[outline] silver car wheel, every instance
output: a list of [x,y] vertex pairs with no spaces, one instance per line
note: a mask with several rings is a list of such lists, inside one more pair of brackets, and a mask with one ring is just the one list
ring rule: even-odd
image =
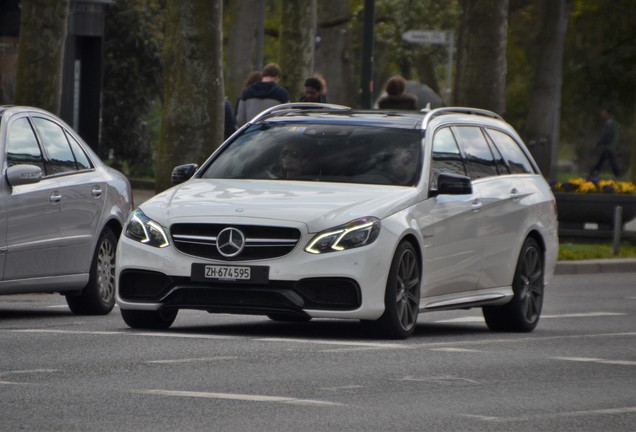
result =
[[419,286],[420,280],[419,269],[416,256],[412,249],[405,249],[400,258],[397,275],[396,298],[397,313],[400,324],[405,331],[411,331],[416,323],[419,310]]
[[105,238],[99,246],[96,271],[97,275],[97,279],[98,293],[101,299],[106,302],[113,298],[115,289],[115,245],[109,241],[111,239]]

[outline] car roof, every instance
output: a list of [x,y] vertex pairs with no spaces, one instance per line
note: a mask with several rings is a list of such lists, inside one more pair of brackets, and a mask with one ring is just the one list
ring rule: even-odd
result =
[[331,124],[336,125],[341,124],[365,126],[381,126],[406,129],[418,129],[422,121],[423,117],[421,114],[413,113],[383,112],[375,110],[371,111],[351,110],[347,111],[328,111],[320,110],[316,111],[306,110],[295,110],[283,113],[265,117],[260,121],[277,122],[312,123]]
[[483,122],[487,124],[506,123],[499,115],[491,111],[481,109],[464,107],[444,107],[431,110],[425,109],[418,111],[372,110],[358,110],[339,105],[312,103],[289,103],[275,106],[264,111],[253,119],[249,123],[274,122],[317,123],[338,125],[339,124],[388,127],[406,129],[419,129],[424,130],[436,119],[441,118],[453,122],[463,121],[478,122]]
[[7,115],[11,115],[28,112],[44,114],[49,115],[54,115],[47,111],[40,108],[30,106],[8,105],[0,105],[0,116],[2,116],[6,113]]

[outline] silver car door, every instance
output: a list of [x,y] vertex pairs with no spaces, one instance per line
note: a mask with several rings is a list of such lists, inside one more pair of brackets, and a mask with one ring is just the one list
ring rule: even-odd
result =
[[[2,204],[6,212],[6,256],[3,280],[14,280],[59,274],[57,266],[57,253],[59,246],[60,195],[58,182],[53,178],[45,177],[39,183],[9,187],[2,198]],[[27,116],[14,119],[8,126],[6,145],[6,154],[7,166],[22,164],[38,165],[46,173],[43,156],[30,122]]]
[[88,273],[93,253],[93,249],[95,242],[106,195],[106,186],[104,181],[94,169],[80,145],[70,133],[57,123],[42,117],[33,117],[33,121],[41,139],[43,146],[51,162],[52,168],[58,175],[59,190],[61,197],[60,245],[57,264],[60,274],[69,274]]
[[[428,297],[452,294],[476,289],[481,270],[482,247],[479,229],[480,205],[478,193],[475,189],[472,194],[460,195],[439,195],[433,199],[435,203],[430,212],[424,216],[427,221],[420,221],[421,226],[426,226],[423,236],[433,239],[431,245],[427,250],[425,263],[426,291],[423,295]],[[436,179],[439,174],[446,173],[466,175],[465,167],[454,137],[450,129],[446,127],[436,131],[433,138],[431,165],[431,185],[435,189],[437,184]]]

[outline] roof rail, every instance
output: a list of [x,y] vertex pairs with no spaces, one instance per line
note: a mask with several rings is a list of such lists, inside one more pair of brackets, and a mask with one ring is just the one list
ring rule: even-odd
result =
[[434,109],[428,112],[425,117],[422,124],[422,128],[426,129],[431,120],[436,117],[441,115],[457,113],[462,114],[468,114],[479,115],[494,118],[500,120],[504,119],[499,115],[494,112],[488,110],[476,108],[460,107],[442,107],[440,108]]
[[265,110],[258,114],[247,123],[252,124],[275,112],[284,111],[292,111],[306,109],[342,110],[351,110],[351,108],[346,106],[334,104],[305,102],[295,102],[293,103],[288,103],[276,105]]

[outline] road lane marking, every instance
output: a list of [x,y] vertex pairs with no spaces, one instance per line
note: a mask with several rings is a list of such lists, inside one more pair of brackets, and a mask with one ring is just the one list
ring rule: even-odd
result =
[[447,347],[443,347],[441,348],[432,348],[431,351],[452,352],[483,352],[483,351],[471,349],[461,348]]
[[356,390],[364,388],[364,386],[358,385],[348,385],[344,386],[330,387],[323,388],[319,388],[319,390],[332,391],[337,391],[346,390],[344,391],[351,390]]
[[10,330],[3,330],[7,332],[20,333],[43,333],[66,334],[104,335],[116,335],[135,336],[158,337],[182,338],[205,339],[236,339],[240,337],[216,335],[180,333],[156,332],[113,331],[94,331],[47,329],[12,329]]
[[192,333],[182,333],[160,332],[121,332],[133,336],[163,337],[177,338],[206,339],[238,339],[243,337],[235,336],[213,335],[206,334]]
[[618,360],[612,360],[595,358],[575,357],[551,357],[558,360],[578,362],[597,363],[604,364],[617,365],[636,366],[636,361]]
[[147,361],[144,363],[157,364],[178,364],[185,363],[206,362],[213,361],[230,360],[234,360],[239,358],[237,357],[206,357],[202,358],[186,358],[182,359],[162,360],[153,360]]
[[240,394],[227,393],[205,392],[183,391],[176,391],[153,389],[151,390],[143,390],[135,391],[135,393],[163,396],[182,397],[188,397],[214,399],[233,400],[252,402],[267,402],[300,405],[329,406],[345,406],[345,404],[321,400],[299,399],[290,397],[286,397],[262,395]]
[[502,417],[468,414],[460,414],[460,416],[465,417],[472,418],[488,422],[496,422],[500,423],[509,422],[530,421],[534,421],[552,418],[592,416],[603,415],[627,414],[636,413],[636,407],[620,407],[618,408],[597,409],[589,410],[573,411],[541,414],[527,415],[515,417]]
[[451,376],[435,376],[415,377],[410,375],[403,378],[392,380],[395,381],[403,381],[424,382],[440,384],[449,385],[460,383],[480,384],[478,381],[466,378]]
[[[541,319],[549,319],[572,318],[602,317],[607,316],[622,316],[627,315],[626,313],[604,312],[591,312],[587,313],[574,313],[570,314],[548,315],[541,315]],[[434,323],[469,323],[484,322],[483,316],[469,316],[465,317],[461,317],[450,319],[434,321]]]
[[[58,369],[33,369],[31,370],[24,370],[4,371],[0,371],[0,377],[8,375],[20,375],[38,373],[51,373],[58,372]],[[0,385],[35,385],[34,383],[30,383],[10,381],[0,381]]]
[[60,334],[75,334],[98,335],[115,335],[124,334],[124,332],[116,331],[90,331],[70,330],[48,329],[14,329],[10,330],[4,330],[11,333],[27,333]]
[[275,342],[285,342],[307,344],[329,345],[340,346],[355,347],[364,349],[365,348],[400,349],[410,348],[408,345],[391,343],[360,342],[352,341],[342,341],[318,339],[303,339],[281,338],[260,338],[255,341]]

